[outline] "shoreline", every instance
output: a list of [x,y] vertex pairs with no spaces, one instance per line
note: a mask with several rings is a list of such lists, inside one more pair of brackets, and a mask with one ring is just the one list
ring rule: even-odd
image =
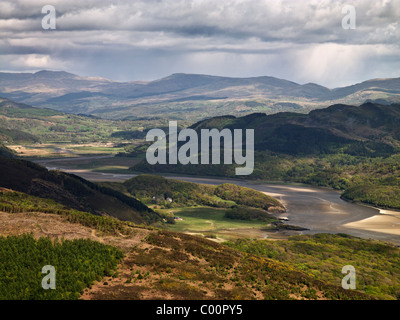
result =
[[389,211],[393,212],[398,213],[400,214],[400,209],[389,208],[385,208],[377,206],[367,203],[360,201],[356,201],[349,199],[346,198],[342,196],[340,198],[345,201],[350,203],[355,204],[360,206],[364,206],[370,208],[378,210],[381,214],[385,214],[385,213],[381,211]]

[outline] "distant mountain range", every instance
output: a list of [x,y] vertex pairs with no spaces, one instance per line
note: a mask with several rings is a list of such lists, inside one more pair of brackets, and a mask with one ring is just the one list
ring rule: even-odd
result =
[[148,82],[141,81],[119,82],[97,77],[82,77],[66,72],[41,71],[34,73],[0,73],[0,96],[20,102],[70,113],[95,115],[105,118],[121,119],[126,118],[165,118],[195,121],[212,116],[229,115],[241,116],[256,112],[271,114],[282,111],[294,111],[304,113],[338,103],[359,105],[365,102],[388,104],[400,102],[400,78],[370,80],[347,87],[331,89],[312,83],[302,85],[289,81],[272,77],[234,78],[192,74],[174,74],[165,78]]

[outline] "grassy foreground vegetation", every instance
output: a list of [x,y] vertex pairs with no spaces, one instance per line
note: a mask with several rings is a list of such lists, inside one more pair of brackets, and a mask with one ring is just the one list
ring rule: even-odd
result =
[[[184,234],[167,231],[159,231],[150,234],[144,241],[154,247],[149,250],[137,250],[136,254],[131,261],[133,267],[151,266],[150,273],[157,273],[152,286],[157,288],[161,292],[186,299],[207,299],[211,298],[222,299],[317,299],[321,298],[334,299],[369,299],[369,296],[356,291],[346,291],[340,287],[325,283],[287,264],[245,253],[241,253],[226,246],[204,239]],[[144,289],[136,287],[137,292]]]
[[353,265],[356,270],[357,289],[381,299],[400,299],[400,249],[391,245],[382,242],[362,239],[342,234],[337,235],[327,234],[292,236],[286,241],[273,241],[241,239],[226,244],[231,247],[260,257],[269,258],[289,264],[320,279],[339,286],[343,276],[340,271],[344,265]]
[[194,233],[204,236],[208,238],[221,239],[225,240],[245,236],[255,236],[264,232],[260,231],[270,226],[271,223],[278,221],[275,217],[260,209],[244,207],[226,208],[194,207],[185,207],[180,208],[157,210],[166,216],[175,217],[180,218],[174,224],[170,224],[165,227],[169,230],[179,232]]

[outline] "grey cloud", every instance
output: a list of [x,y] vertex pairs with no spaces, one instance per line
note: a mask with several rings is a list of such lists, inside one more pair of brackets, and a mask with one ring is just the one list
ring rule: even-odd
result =
[[[331,41],[332,35],[335,41],[346,41],[341,28],[341,9],[346,1],[322,1],[316,5],[311,2],[297,1],[248,1],[244,2],[228,1],[178,1],[174,0],[166,1],[143,1],[125,1],[89,1],[73,2],[63,1],[55,4],[58,15],[58,28],[63,31],[94,30],[104,31],[123,30],[127,32],[133,31],[146,32],[161,32],[174,33],[191,37],[196,36],[210,37],[215,36],[237,39],[256,37],[266,41],[276,40],[287,41],[305,41],[320,42]],[[369,34],[379,28],[383,29],[387,26],[398,21],[400,13],[400,5],[395,0],[384,5],[377,5],[373,2],[359,0],[354,2],[358,13],[359,24],[357,41],[362,42],[372,38]],[[40,20],[42,16],[38,15],[41,1],[34,1],[28,6],[26,2],[16,1],[14,6],[22,11],[13,10],[14,16],[8,15],[9,19],[14,18],[21,19],[16,24],[22,23],[24,19],[21,12],[26,11],[25,20]],[[394,34],[398,36],[398,29]],[[384,4],[384,0],[378,2]],[[36,15],[32,16],[35,11]]]
[[[365,67],[367,62],[385,70],[393,70],[398,64],[396,57],[400,47],[400,1],[375,1],[355,0],[351,2],[357,9],[357,29],[350,31],[341,29],[342,8],[348,1],[323,0],[319,1],[259,0],[238,1],[234,0],[193,0],[187,1],[165,0],[108,1],[102,0],[76,1],[52,0],[57,12],[57,31],[41,31],[41,7],[49,1],[35,0],[6,1],[0,3],[0,55],[14,55],[22,64],[24,55],[38,54],[37,61],[52,61],[51,67],[58,61],[62,61],[64,65],[88,75],[100,75],[124,80],[157,78],[175,72],[196,72],[205,73],[212,71],[234,76],[271,75],[296,80],[331,83],[335,81],[350,81],[351,75],[339,74],[343,79],[329,79],[330,70],[336,70],[345,63],[347,55],[362,60],[356,69],[350,60],[347,67],[362,80],[376,73]],[[329,64],[323,57],[316,58],[327,48],[332,51],[323,54],[332,58]],[[33,68],[34,63],[27,64],[25,68]]]

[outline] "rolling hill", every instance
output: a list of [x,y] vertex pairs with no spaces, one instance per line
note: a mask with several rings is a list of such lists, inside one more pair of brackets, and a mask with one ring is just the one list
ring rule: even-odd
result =
[[47,108],[34,107],[23,103],[19,103],[0,96],[0,143],[9,144],[16,144],[33,145],[39,143],[57,143],[57,142],[81,144],[86,143],[103,143],[114,142],[118,143],[124,140],[139,138],[145,137],[145,130],[154,126],[161,126],[165,125],[166,119],[150,121],[145,120],[133,121],[118,121],[103,119],[90,115],[65,113]]
[[382,155],[394,153],[394,148],[399,146],[400,140],[400,104],[384,105],[366,103],[359,106],[341,105],[333,105],[325,109],[313,110],[308,115],[293,113],[280,113],[269,116],[259,113],[237,118],[233,117],[221,117],[203,120],[190,127],[196,130],[216,128],[221,129],[225,128],[234,129],[255,129],[255,150],[262,151],[267,150],[291,154],[302,154],[333,153],[344,147],[346,153],[364,153],[370,155]]
[[148,82],[139,81],[125,82],[117,82],[102,78],[82,77],[66,72],[41,71],[34,73],[0,73],[0,95],[16,101],[36,106],[49,108],[70,113],[80,113],[115,119],[132,118],[166,117],[173,119],[196,121],[208,117],[223,115],[244,115],[256,112],[264,112],[270,114],[282,111],[308,112],[314,109],[325,107],[337,103],[360,104],[366,101],[379,101],[386,104],[400,102],[400,78],[390,79],[374,79],[347,87],[331,89],[312,83],[302,85],[286,80],[266,76],[250,78],[232,78],[206,75],[177,73],[161,79]]
[[101,184],[115,189],[133,196],[148,205],[153,204],[167,203],[170,198],[170,207],[182,207],[203,205],[203,206],[227,208],[241,205],[258,208],[274,213],[281,213],[286,211],[285,207],[277,200],[267,195],[255,190],[228,183],[222,184],[218,186],[213,186],[188,182],[166,178],[154,175],[140,175],[120,183],[105,183]]
[[[272,115],[267,115],[263,113],[255,113],[243,117],[227,116],[216,117],[200,121],[190,126],[201,137],[200,130],[205,129],[215,129],[221,130],[226,128],[231,130],[240,129],[253,129],[255,137],[254,147],[256,152],[268,151],[295,156],[304,156],[343,153],[348,155],[377,157],[393,155],[400,145],[400,104],[384,105],[366,103],[360,106],[334,105],[324,109],[314,110],[306,114],[284,112]],[[221,167],[212,165],[196,167]],[[161,166],[156,166],[151,171],[157,170]]]

